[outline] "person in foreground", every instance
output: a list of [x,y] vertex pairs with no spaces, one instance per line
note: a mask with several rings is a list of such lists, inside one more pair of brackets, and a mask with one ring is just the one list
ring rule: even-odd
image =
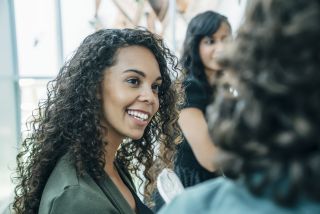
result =
[[316,0],[305,1],[301,0],[290,1],[280,0],[257,0],[252,2],[246,13],[246,19],[239,31],[238,37],[227,52],[221,63],[234,79],[230,83],[232,88],[236,88],[239,95],[235,97],[221,89],[215,104],[208,108],[208,126],[214,140],[224,152],[220,154],[219,161],[222,165],[225,172],[234,179],[220,178],[206,182],[188,190],[183,194],[174,199],[169,205],[160,210],[160,214],[181,213],[190,213],[241,214],[256,213],[291,214],[300,213],[311,214],[320,213],[320,170],[320,141],[318,135],[320,131],[320,118],[319,114],[320,98],[320,60],[319,56],[320,44],[320,27],[318,21],[320,17],[320,1]]
[[[18,184],[15,190],[16,196],[12,207],[16,213],[148,213],[152,211],[140,201],[130,175],[136,175],[140,180],[144,179],[146,183],[145,198],[151,192],[150,188],[153,184],[155,179],[150,171],[156,158],[162,158],[163,167],[171,165],[176,139],[180,138],[180,132],[177,124],[178,112],[176,107],[180,96],[171,78],[178,75],[177,59],[170,52],[159,37],[143,29],[105,29],[88,36],[79,47],[72,58],[63,66],[55,80],[48,84],[48,90],[47,99],[39,104],[39,108],[31,123],[31,134],[23,141],[22,150],[17,156],[18,166]],[[159,142],[165,154],[156,153]]]

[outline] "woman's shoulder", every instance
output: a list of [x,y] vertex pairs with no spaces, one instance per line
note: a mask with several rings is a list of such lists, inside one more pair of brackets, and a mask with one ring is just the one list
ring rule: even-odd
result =
[[193,88],[201,90],[204,90],[204,83],[200,80],[192,75],[190,75],[184,79],[183,82],[183,86],[185,89],[189,88]]
[[109,199],[98,191],[94,191],[85,188],[80,185],[76,186],[69,186],[59,193],[61,194],[55,194],[51,196],[47,197],[42,197],[39,210],[39,213],[49,213],[53,214],[64,213],[78,214],[93,213],[116,213],[118,212],[116,208]]
[[67,187],[74,186],[79,186],[79,181],[77,177],[76,170],[71,161],[70,156],[67,154],[60,158],[49,177],[47,181],[44,189],[43,194],[49,193],[49,195],[58,195],[62,193]]
[[104,209],[113,208],[110,203],[108,207],[108,201],[98,186],[91,177],[87,174],[82,175],[81,177],[77,175],[76,170],[71,161],[68,155],[64,155],[58,162],[56,166],[50,176],[46,184],[42,195],[39,209],[39,213],[92,213],[94,210],[94,213],[105,213],[105,211],[99,212],[97,211]]
[[189,188],[182,194],[173,200],[174,201],[161,210],[159,214],[169,213],[173,213],[174,210],[179,210],[184,213],[211,213],[213,212],[218,214],[227,213],[231,214],[242,213],[255,214],[259,209],[259,213],[267,214],[268,213],[288,214],[305,213],[319,213],[320,209],[320,205],[316,203],[308,201],[309,202],[300,202],[294,207],[287,207],[289,208],[282,207],[274,203],[270,198],[262,197],[257,197],[251,194],[244,185],[243,182],[230,180],[226,178],[222,177],[221,178],[213,179],[202,183],[193,187]]
[[207,104],[208,102],[208,95],[209,91],[207,90],[206,89],[205,84],[200,80],[192,76],[188,76],[183,82],[183,88],[185,92],[185,99],[186,97],[184,108],[195,107],[193,108],[198,108],[202,111],[204,112]]

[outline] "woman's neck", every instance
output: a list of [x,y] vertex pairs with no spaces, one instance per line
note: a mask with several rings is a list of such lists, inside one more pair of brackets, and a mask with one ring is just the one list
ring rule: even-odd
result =
[[106,163],[104,169],[107,174],[114,173],[115,169],[114,167],[114,163],[116,156],[117,151],[122,141],[122,139],[118,138],[113,138],[109,136],[110,137],[106,137],[106,140],[107,144],[105,147],[105,161]]
[[207,69],[208,68],[204,69],[207,80],[207,81],[211,86],[213,82],[214,82],[215,78],[216,75],[215,75],[217,71],[215,71],[217,70]]

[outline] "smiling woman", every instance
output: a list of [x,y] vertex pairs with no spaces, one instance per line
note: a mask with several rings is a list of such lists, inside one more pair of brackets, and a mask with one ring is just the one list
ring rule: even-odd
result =
[[[142,180],[146,181],[144,196],[148,198],[155,179],[151,169],[157,159],[162,159],[160,168],[171,166],[175,145],[180,137],[180,132],[177,124],[178,112],[175,106],[179,105],[181,95],[171,78],[177,76],[179,70],[176,59],[170,52],[159,37],[145,30],[135,29],[126,29],[120,30],[108,29],[99,31],[87,37],[80,46],[73,57],[63,66],[55,80],[48,84],[48,90],[47,99],[39,104],[39,109],[30,123],[31,133],[22,144],[22,150],[18,155],[18,183],[13,207],[17,213],[148,213],[152,211],[139,200],[130,175],[135,175]],[[156,153],[160,143],[163,153]],[[130,141],[123,140],[130,137]],[[142,174],[137,172],[142,169]]]

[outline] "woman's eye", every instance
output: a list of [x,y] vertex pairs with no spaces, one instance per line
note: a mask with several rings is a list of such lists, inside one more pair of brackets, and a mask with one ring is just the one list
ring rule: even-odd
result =
[[135,78],[131,78],[127,80],[128,83],[135,86],[138,86],[140,82],[139,79]]
[[156,84],[154,84],[153,86],[152,84],[152,89],[154,92],[154,93],[158,94],[160,90],[160,85]]
[[209,38],[205,39],[205,44],[209,44],[208,45],[214,44],[214,40]]

